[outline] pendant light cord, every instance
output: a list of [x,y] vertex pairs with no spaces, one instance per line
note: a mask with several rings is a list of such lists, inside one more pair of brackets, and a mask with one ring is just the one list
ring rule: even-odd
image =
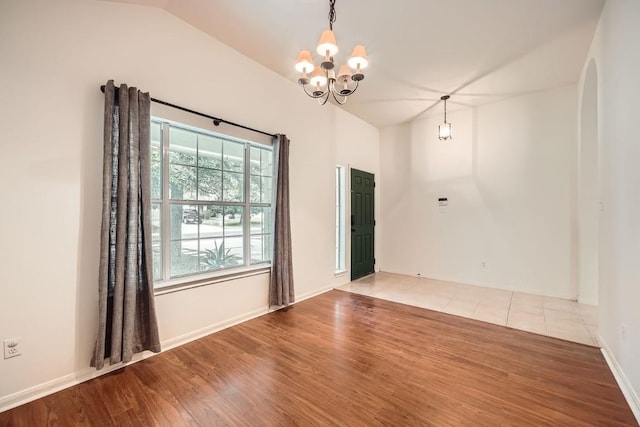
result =
[[334,23],[336,19],[335,6],[335,0],[330,0],[330,8],[328,17],[329,19],[329,26],[330,30],[333,30],[333,23]]
[[447,101],[445,98],[444,103],[444,121],[446,124],[447,120],[446,118],[447,114],[446,108],[447,102]]
[[447,123],[446,116],[446,109],[447,101],[450,97],[449,95],[445,95],[440,98],[444,103],[444,122]]

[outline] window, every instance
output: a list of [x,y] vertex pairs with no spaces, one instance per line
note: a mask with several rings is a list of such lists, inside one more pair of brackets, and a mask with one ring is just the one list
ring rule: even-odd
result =
[[345,172],[345,168],[341,166],[336,166],[336,231],[336,272],[342,272],[346,270],[345,264],[346,256],[345,231],[346,227],[345,220],[346,215],[345,210],[346,199]]
[[151,181],[153,244],[153,277],[157,287],[208,277],[229,269],[237,270],[259,265],[268,265],[270,259],[272,216],[272,147],[258,144],[161,119],[153,118],[151,126]]

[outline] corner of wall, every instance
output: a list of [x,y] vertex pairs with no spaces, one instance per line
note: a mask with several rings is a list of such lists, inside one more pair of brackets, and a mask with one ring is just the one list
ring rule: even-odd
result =
[[601,350],[606,362],[610,369],[624,396],[639,424],[640,422],[640,397],[625,374],[608,345],[601,335],[599,334],[598,339],[601,345]]

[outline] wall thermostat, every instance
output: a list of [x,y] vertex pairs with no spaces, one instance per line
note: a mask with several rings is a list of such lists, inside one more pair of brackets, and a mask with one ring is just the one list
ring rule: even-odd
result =
[[444,197],[440,198],[438,198],[438,202],[439,212],[442,213],[446,212],[447,211],[448,203],[448,198]]

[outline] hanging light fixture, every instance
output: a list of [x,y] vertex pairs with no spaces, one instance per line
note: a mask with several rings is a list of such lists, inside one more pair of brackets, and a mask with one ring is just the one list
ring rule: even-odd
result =
[[365,78],[361,71],[368,66],[367,54],[364,46],[358,45],[354,48],[352,54],[347,63],[341,66],[337,74],[335,70],[334,57],[338,52],[338,48],[335,36],[333,32],[333,24],[336,20],[335,5],[335,0],[329,0],[329,29],[324,31],[321,36],[316,50],[323,59],[320,66],[314,66],[310,51],[302,50],[298,56],[295,69],[302,74],[298,81],[307,95],[318,100],[321,105],[325,105],[331,95],[338,104],[344,104],[349,96],[357,90],[359,82]]
[[438,135],[440,140],[447,140],[452,139],[452,134],[451,123],[447,123],[446,110],[446,105],[447,101],[450,97],[449,95],[445,95],[440,98],[444,103],[444,121],[440,126],[439,124]]

